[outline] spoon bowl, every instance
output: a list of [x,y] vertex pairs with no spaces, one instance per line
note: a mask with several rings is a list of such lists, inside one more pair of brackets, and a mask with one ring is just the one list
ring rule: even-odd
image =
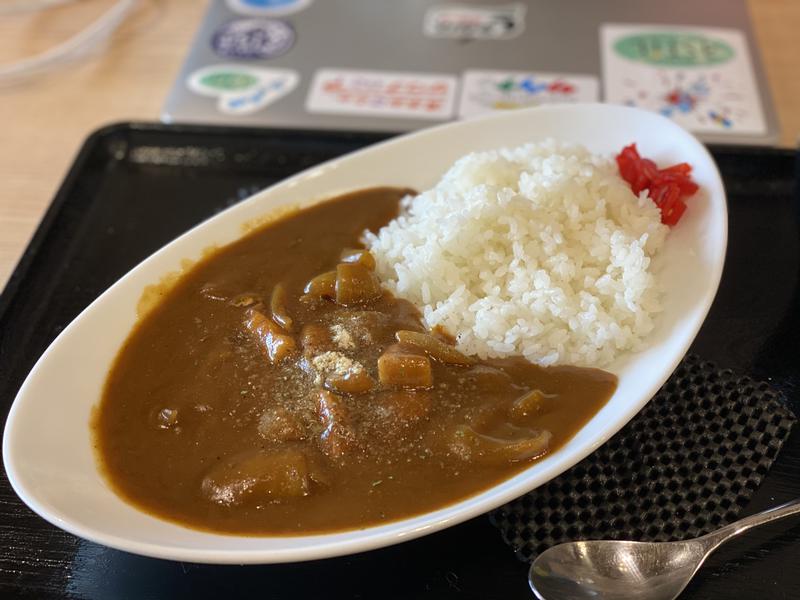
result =
[[531,568],[530,579],[534,591],[540,599],[585,599],[623,600],[631,598],[646,598],[650,600],[670,600],[678,596],[701,565],[708,553],[702,542],[692,540],[685,542],[653,543],[629,541],[606,541],[578,542],[560,545],[544,552]]

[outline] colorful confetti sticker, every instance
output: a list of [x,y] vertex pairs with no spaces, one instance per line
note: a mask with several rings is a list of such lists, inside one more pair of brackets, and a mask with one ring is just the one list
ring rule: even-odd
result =
[[497,111],[530,107],[554,103],[595,102],[598,100],[599,86],[597,79],[593,76],[514,71],[486,70],[467,70],[463,75],[458,113],[459,118],[468,118]]
[[313,0],[227,0],[227,4],[230,10],[240,14],[255,16],[281,16],[291,14],[297,12],[306,8],[312,4]]
[[280,56],[289,51],[295,42],[296,35],[292,26],[284,21],[276,19],[253,19],[238,19],[224,24],[216,30],[211,39],[211,45],[214,51],[222,57],[234,59],[268,59]]
[[452,117],[457,83],[455,76],[439,74],[357,70],[321,69],[315,73],[306,103],[307,110],[312,113],[347,114],[368,116],[431,119],[448,119]]
[[197,94],[218,98],[217,107],[223,113],[233,115],[244,115],[253,113],[275,102],[295,89],[299,81],[299,76],[296,71],[285,69],[260,68],[231,64],[204,67],[192,73],[187,80],[188,88]]
[[524,31],[525,23],[526,5],[520,2],[506,5],[441,4],[430,7],[426,12],[423,23],[423,32],[429,37],[462,40],[507,40],[518,36]]
[[640,25],[604,25],[601,31],[605,101],[650,109],[672,119],[690,131],[702,133],[766,134],[766,125],[745,37],[740,31],[729,29]]

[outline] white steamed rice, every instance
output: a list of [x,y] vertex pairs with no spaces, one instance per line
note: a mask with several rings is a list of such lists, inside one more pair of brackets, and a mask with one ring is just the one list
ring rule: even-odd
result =
[[365,232],[365,242],[376,258],[378,273],[387,289],[419,306],[428,327],[441,326],[456,337],[460,351],[485,357],[521,355],[541,365],[562,364],[603,366],[624,350],[635,349],[653,328],[653,317],[660,309],[660,290],[650,267],[651,259],[661,246],[668,230],[660,221],[659,209],[643,194],[637,198],[619,176],[613,159],[592,154],[582,147],[548,140],[515,148],[469,154],[456,162],[434,188],[403,201],[403,214],[375,234]]

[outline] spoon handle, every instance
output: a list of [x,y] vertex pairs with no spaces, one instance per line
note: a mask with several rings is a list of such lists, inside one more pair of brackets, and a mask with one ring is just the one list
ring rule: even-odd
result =
[[795,514],[800,513],[800,498],[798,498],[786,503],[749,516],[721,528],[713,532],[699,538],[698,541],[704,542],[709,552],[733,537],[756,526],[760,525]]

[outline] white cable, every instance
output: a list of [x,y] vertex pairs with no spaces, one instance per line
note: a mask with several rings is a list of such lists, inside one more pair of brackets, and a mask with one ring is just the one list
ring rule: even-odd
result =
[[16,0],[11,2],[7,1],[0,3],[0,15],[5,15],[34,12],[77,1],[78,0]]
[[120,0],[85,29],[62,43],[40,54],[6,66],[0,66],[0,86],[11,84],[28,77],[56,67],[63,63],[79,57],[89,52],[109,37],[121,25],[140,0]]

